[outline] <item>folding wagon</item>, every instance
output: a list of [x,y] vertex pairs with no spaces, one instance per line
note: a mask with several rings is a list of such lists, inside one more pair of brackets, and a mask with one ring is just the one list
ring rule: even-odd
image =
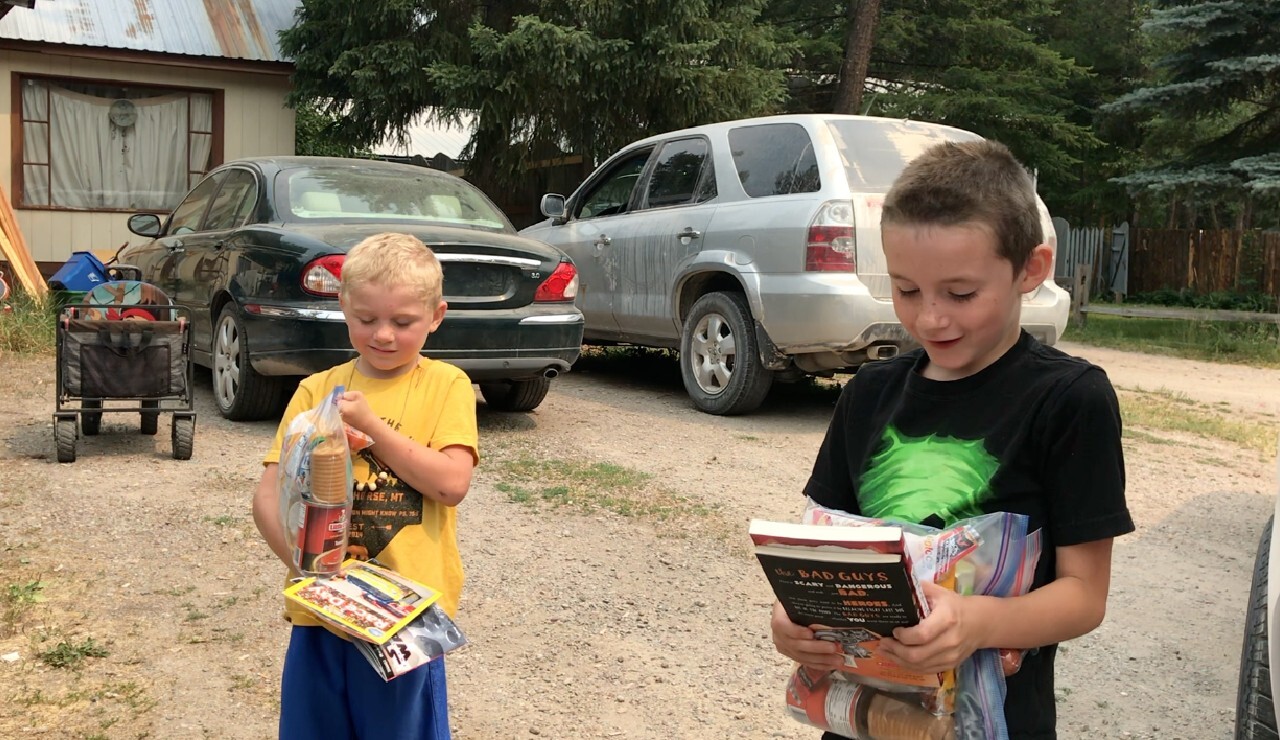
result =
[[53,418],[58,462],[75,462],[78,437],[98,435],[103,414],[138,413],[142,435],[157,434],[160,413],[171,413],[172,457],[181,460],[191,459],[196,416],[191,396],[190,315],[184,307],[176,306],[156,285],[134,280],[116,280],[97,285],[85,296],[84,303],[62,306],[57,317],[56,346],[56,408]]

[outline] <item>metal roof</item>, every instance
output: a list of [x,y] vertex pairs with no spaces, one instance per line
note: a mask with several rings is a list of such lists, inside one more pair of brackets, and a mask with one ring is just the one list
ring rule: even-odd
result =
[[461,114],[459,123],[445,122],[432,122],[434,111],[429,109],[417,117],[407,130],[405,140],[401,142],[394,137],[389,137],[373,147],[374,154],[389,156],[411,156],[420,155],[428,159],[442,154],[455,161],[459,159],[462,152],[475,130],[476,118],[475,114]]
[[271,62],[287,62],[280,53],[278,32],[293,26],[300,0],[42,0],[30,9],[20,8],[0,18],[0,39],[6,39],[80,46]]

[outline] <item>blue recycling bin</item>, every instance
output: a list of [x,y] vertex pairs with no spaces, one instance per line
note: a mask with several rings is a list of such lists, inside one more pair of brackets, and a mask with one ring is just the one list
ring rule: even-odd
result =
[[108,281],[106,266],[92,252],[74,251],[71,256],[49,280],[49,286],[52,290],[83,294],[91,290],[97,285]]

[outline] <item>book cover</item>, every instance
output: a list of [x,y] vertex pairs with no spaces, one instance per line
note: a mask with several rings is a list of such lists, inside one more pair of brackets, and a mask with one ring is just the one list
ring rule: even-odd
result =
[[304,607],[318,618],[357,638],[378,645],[385,643],[398,631],[406,626],[440,598],[438,591],[370,562],[350,559],[344,562],[338,574],[330,577],[308,577],[288,586],[284,591],[285,597]]
[[905,669],[878,653],[879,640],[899,626],[915,626],[927,613],[926,602],[912,573],[910,562],[904,551],[900,527],[834,527],[753,521],[750,529],[756,555],[777,597],[793,623],[814,627],[816,637],[838,643],[846,661],[843,671],[883,685],[940,688],[944,678],[938,674],[923,674]]

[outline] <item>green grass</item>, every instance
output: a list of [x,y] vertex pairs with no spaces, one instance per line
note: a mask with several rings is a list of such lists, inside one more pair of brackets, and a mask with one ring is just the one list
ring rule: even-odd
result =
[[1183,395],[1166,392],[1125,391],[1120,394],[1121,415],[1126,427],[1135,426],[1148,429],[1187,433],[1228,442],[1248,449],[1252,449],[1268,456],[1274,454],[1277,444],[1277,431],[1275,425],[1226,418],[1217,412],[1205,409]]
[[651,476],[644,472],[609,463],[586,463],[563,460],[545,460],[522,457],[500,463],[499,475],[502,479],[496,486],[512,502],[534,506],[545,505],[554,508],[566,507],[582,511],[606,511],[622,516],[666,521],[679,518],[704,517],[710,513],[709,508],[653,483]]
[[1195,322],[1182,320],[1095,315],[1089,316],[1085,326],[1072,323],[1064,334],[1063,340],[1102,347],[1179,357],[1196,360],[1233,363],[1264,367],[1280,367],[1280,344],[1277,340],[1277,326],[1268,323],[1232,322]]
[[87,657],[104,657],[109,654],[105,647],[96,642],[93,638],[89,637],[79,643],[63,641],[59,642],[57,646],[49,650],[40,652],[38,656],[41,661],[47,665],[57,668],[78,668]]
[[42,592],[44,587],[44,582],[34,580],[18,583],[9,583],[4,591],[0,593],[0,637],[14,634],[25,612],[33,605],[43,600]]
[[39,301],[24,293],[16,293],[7,301],[12,310],[6,314],[0,314],[0,354],[11,352],[22,354],[53,354],[55,345],[55,325],[57,310],[56,302],[50,299]]

